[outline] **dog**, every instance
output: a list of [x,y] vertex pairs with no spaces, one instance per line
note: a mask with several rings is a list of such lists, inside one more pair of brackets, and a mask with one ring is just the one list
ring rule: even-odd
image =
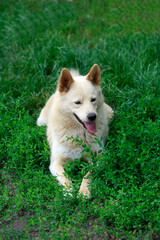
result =
[[[79,75],[78,71],[74,70],[70,71],[64,67],[61,71],[56,91],[49,99],[44,107],[41,111],[39,118],[37,120],[38,126],[47,125],[47,137],[51,153],[50,162],[50,166],[49,168],[52,175],[56,177],[60,184],[69,190],[72,186],[72,183],[67,177],[64,170],[63,164],[65,164],[68,160],[73,161],[74,159],[81,158],[82,151],[82,147],[77,145],[73,140],[67,140],[67,138],[77,138],[82,140],[84,144],[92,146],[92,152],[99,152],[99,150],[103,150],[105,142],[105,138],[108,134],[109,128],[109,123],[113,116],[113,109],[104,102],[101,87],[101,72],[98,65],[94,64],[87,75],[83,76]],[[90,190],[88,186],[91,180],[89,179],[90,171],[83,178],[80,188],[79,193],[86,197],[90,197]],[[95,138],[102,142],[102,148],[100,144],[96,143]]]

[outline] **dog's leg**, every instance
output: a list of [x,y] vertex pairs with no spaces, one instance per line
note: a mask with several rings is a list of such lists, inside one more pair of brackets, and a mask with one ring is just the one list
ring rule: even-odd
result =
[[91,174],[90,173],[89,171],[84,177],[81,184],[79,192],[81,194],[82,192],[83,196],[89,197],[90,195],[90,190],[88,189],[88,185],[91,181],[92,180],[87,177]]
[[70,188],[72,185],[68,178],[64,175],[65,173],[64,168],[62,166],[61,161],[57,161],[59,162],[51,162],[49,169],[50,169],[52,175],[56,177],[60,184],[67,188]]

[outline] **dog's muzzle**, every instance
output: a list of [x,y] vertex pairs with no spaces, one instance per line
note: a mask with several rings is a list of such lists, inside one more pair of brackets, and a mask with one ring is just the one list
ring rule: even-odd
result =
[[73,114],[78,121],[82,124],[84,128],[86,128],[85,125],[75,113],[73,113]]
[[92,112],[88,114],[87,117],[90,122],[91,120],[91,122],[96,120],[96,114]]
[[95,123],[96,118],[96,114],[94,113],[89,113],[87,116],[88,121],[87,122],[83,122],[75,113],[73,113],[75,117],[81,124],[81,125],[91,133],[94,134],[96,131],[96,121]]

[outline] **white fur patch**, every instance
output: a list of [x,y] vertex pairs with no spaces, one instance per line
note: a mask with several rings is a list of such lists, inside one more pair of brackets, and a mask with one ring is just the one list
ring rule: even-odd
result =
[[73,78],[79,76],[80,75],[78,70],[72,68],[71,67],[70,72]]
[[56,145],[54,145],[52,149],[52,154],[53,156],[51,160],[55,161],[55,163],[58,158],[58,156],[63,156],[65,158],[73,160],[77,158],[80,158],[81,157],[82,149],[77,147],[78,148],[72,149],[71,148],[59,145],[54,146]]
[[39,126],[46,125],[45,121],[42,116],[42,114],[40,114],[39,118],[37,120],[37,125]]

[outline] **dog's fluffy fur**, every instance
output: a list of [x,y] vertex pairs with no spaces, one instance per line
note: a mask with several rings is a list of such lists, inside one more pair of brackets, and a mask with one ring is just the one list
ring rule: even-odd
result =
[[[59,183],[68,188],[69,188],[73,185],[64,174],[63,164],[67,161],[76,159],[81,157],[82,150],[81,146],[76,146],[76,143],[71,140],[67,140],[68,137],[79,138],[86,144],[92,146],[92,150],[97,152],[101,149],[99,144],[95,143],[95,139],[102,140],[102,144],[104,147],[105,139],[109,130],[108,126],[109,122],[113,115],[113,111],[104,101],[100,85],[101,83],[101,73],[98,65],[95,64],[86,76],[79,76],[78,72],[74,70],[69,71],[65,68],[62,69],[59,80],[56,92],[51,96],[42,110],[36,124],[40,125],[47,125],[47,136],[51,152],[50,170],[53,176],[56,176]],[[84,177],[79,192],[88,197],[90,193],[88,186],[90,181],[88,177],[89,171]]]

